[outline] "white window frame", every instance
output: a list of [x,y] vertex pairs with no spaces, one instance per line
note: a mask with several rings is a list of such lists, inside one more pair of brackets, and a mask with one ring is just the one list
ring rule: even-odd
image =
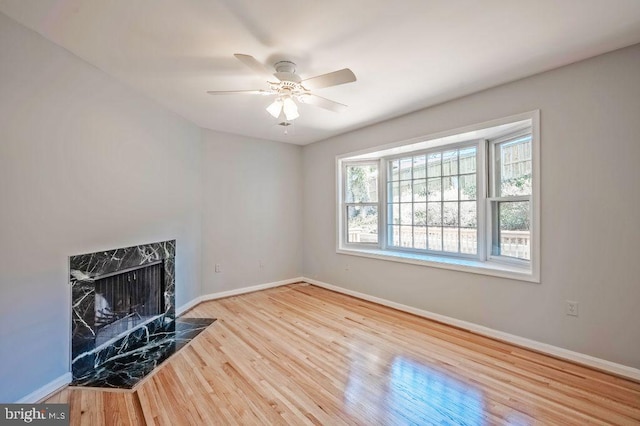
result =
[[[336,253],[413,264],[501,277],[531,282],[540,282],[540,210],[539,206],[540,182],[540,110],[528,112],[430,135],[376,147],[361,151],[336,156],[336,190],[337,196],[336,221]],[[477,201],[478,255],[470,255],[387,246],[387,184],[389,160],[470,145],[472,143],[477,145]],[[502,129],[523,122],[528,123],[532,137],[532,195],[522,197],[530,202],[530,216],[531,230],[530,239],[531,261],[504,256],[491,255],[492,226],[491,203],[502,201],[502,197],[492,197],[493,169],[495,161],[491,161],[495,145],[517,134],[518,129],[507,131],[491,137],[471,137],[495,129]],[[346,243],[346,205],[344,201],[346,164],[378,163],[378,244],[366,244]],[[515,197],[505,197],[509,201],[517,201]]]
[[[480,238],[482,230],[484,233],[484,204],[485,200],[484,179],[480,178],[486,174],[485,163],[485,140],[479,139],[477,140],[469,140],[432,148],[404,153],[382,158],[381,161],[384,172],[385,180],[382,184],[383,189],[382,193],[383,203],[382,208],[385,215],[383,224],[379,224],[383,231],[385,244],[380,247],[386,250],[425,254],[436,256],[443,256],[457,258],[481,260],[484,256],[484,248]],[[388,225],[386,216],[388,203],[388,195],[387,186],[389,173],[388,166],[390,162],[396,159],[405,158],[411,156],[427,155],[436,152],[443,152],[449,150],[457,150],[475,146],[477,159],[476,176],[476,211],[478,216],[477,223],[478,241],[477,250],[477,254],[456,253],[425,249],[418,249],[388,245],[387,230],[383,226]],[[381,198],[379,194],[379,202]]]
[[355,203],[346,201],[346,191],[347,179],[342,178],[340,198],[343,207],[342,210],[342,217],[347,218],[347,211],[350,206],[376,206],[378,210],[378,243],[354,243],[348,242],[348,225],[346,219],[344,221],[343,225],[342,238],[345,245],[354,248],[363,248],[365,249],[374,247],[378,248],[382,247],[381,243],[382,229],[382,222],[380,209],[381,187],[381,161],[362,160],[358,161],[344,161],[342,164],[342,176],[347,177],[347,167],[352,166],[358,166],[375,165],[378,170],[378,177],[377,181],[378,185],[378,202],[361,202]]
[[501,202],[507,202],[528,201],[530,204],[530,210],[529,221],[533,225],[532,202],[533,194],[529,195],[511,196],[495,196],[496,186],[496,171],[495,166],[496,150],[496,146],[505,142],[511,141],[532,133],[532,155],[533,153],[533,136],[532,131],[524,130],[515,132],[493,139],[487,141],[488,145],[489,160],[491,160],[489,166],[489,175],[487,180],[488,186],[487,186],[486,221],[487,230],[486,239],[486,251],[488,260],[508,264],[516,265],[522,267],[527,267],[531,261],[507,256],[493,254],[493,247],[495,235],[493,215],[495,211],[497,204]]

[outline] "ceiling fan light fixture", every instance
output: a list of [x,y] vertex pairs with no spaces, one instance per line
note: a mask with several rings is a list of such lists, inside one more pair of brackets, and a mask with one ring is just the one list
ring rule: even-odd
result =
[[289,121],[293,120],[299,117],[298,108],[296,104],[291,97],[286,97],[283,101],[283,108],[286,119]]
[[278,118],[280,115],[283,107],[283,103],[280,99],[276,99],[273,103],[269,105],[266,109],[269,113],[271,115],[275,118]]

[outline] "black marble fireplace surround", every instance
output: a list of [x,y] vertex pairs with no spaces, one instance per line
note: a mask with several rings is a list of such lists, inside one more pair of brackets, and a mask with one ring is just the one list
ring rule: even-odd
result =
[[[155,332],[166,329],[175,321],[175,240],[166,241],[70,257],[70,281],[72,294],[72,372],[74,380],[85,377],[107,361],[113,354],[122,350],[123,345],[131,347],[136,345],[136,340],[144,339]],[[126,334],[128,330],[142,327],[143,331]]]
[[77,386],[130,389],[161,363],[188,343],[216,320],[209,318],[175,318],[175,262],[176,240],[166,241],[70,257],[70,281],[72,292],[72,385]]

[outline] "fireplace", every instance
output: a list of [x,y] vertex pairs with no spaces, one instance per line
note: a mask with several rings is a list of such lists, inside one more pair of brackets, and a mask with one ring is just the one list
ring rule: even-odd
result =
[[175,284],[175,240],[167,241],[74,256],[70,256],[70,277],[72,304],[72,373],[75,380],[91,374],[110,358],[138,344],[160,330],[170,330],[175,320],[174,292]]

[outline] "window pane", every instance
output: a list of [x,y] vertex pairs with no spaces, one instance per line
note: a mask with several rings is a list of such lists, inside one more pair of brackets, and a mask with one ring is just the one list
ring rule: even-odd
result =
[[452,176],[450,177],[443,177],[442,182],[443,200],[459,200],[458,187],[458,176]]
[[401,181],[400,184],[400,201],[403,202],[411,202],[412,200],[412,196],[411,181]]
[[450,252],[458,252],[459,246],[459,228],[455,227],[454,228],[444,227],[443,230],[443,251]]
[[426,179],[419,179],[413,181],[413,202],[421,202],[426,201],[427,192],[426,183]]
[[476,147],[461,149],[459,153],[459,174],[476,173]]
[[441,251],[442,249],[442,227],[428,227],[428,250]]
[[412,225],[413,221],[413,217],[412,204],[410,203],[403,203],[401,204],[400,205],[400,223],[404,225]]
[[531,134],[526,136],[496,145],[495,166],[495,178],[496,192],[497,196],[501,197],[523,195],[531,195],[532,179]]
[[461,202],[459,207],[460,217],[460,226],[462,227],[477,228],[477,203],[474,201]]
[[388,216],[388,223],[393,224],[399,224],[400,220],[400,208],[399,204],[395,203],[396,204],[391,204],[389,205]]
[[414,225],[419,225],[423,226],[427,224],[426,204],[424,203],[415,203],[414,206]]
[[427,177],[437,177],[441,176],[441,153],[435,153],[433,154],[429,154],[427,158],[428,164]]
[[530,201],[520,201],[516,202],[493,202],[494,210],[493,214],[494,232],[492,247],[492,254],[530,260],[530,223],[529,219],[530,209]]
[[459,177],[460,193],[460,200],[475,200],[477,196],[476,189],[476,177],[475,173],[470,175],[463,175]]
[[448,226],[457,226],[459,222],[458,221],[458,202],[443,202],[443,225]]
[[426,157],[427,156],[423,155],[413,157],[413,179],[426,178]]
[[412,226],[401,226],[400,229],[400,245],[401,247],[405,247],[412,248],[413,246],[413,231]]
[[347,206],[347,241],[350,243],[378,243],[378,221],[377,206]]
[[458,174],[458,150],[454,151],[448,151],[443,153],[442,164],[442,173],[444,176],[449,175],[454,175]]
[[441,203],[428,203],[427,208],[427,223],[429,226],[438,225],[438,226],[442,224],[442,208]]
[[400,159],[400,179],[403,180],[411,179],[412,158],[411,157],[407,158]]
[[441,178],[432,178],[428,180],[428,201],[442,201],[441,182]]
[[427,244],[426,240],[427,238],[427,230],[425,226],[415,226],[413,229],[413,247],[419,249],[427,249]]
[[477,254],[477,244],[478,246],[477,237],[477,229],[473,228],[460,228],[460,252],[463,253],[473,254]]
[[348,203],[378,202],[378,169],[376,165],[350,165],[346,167],[346,186],[345,201]]

